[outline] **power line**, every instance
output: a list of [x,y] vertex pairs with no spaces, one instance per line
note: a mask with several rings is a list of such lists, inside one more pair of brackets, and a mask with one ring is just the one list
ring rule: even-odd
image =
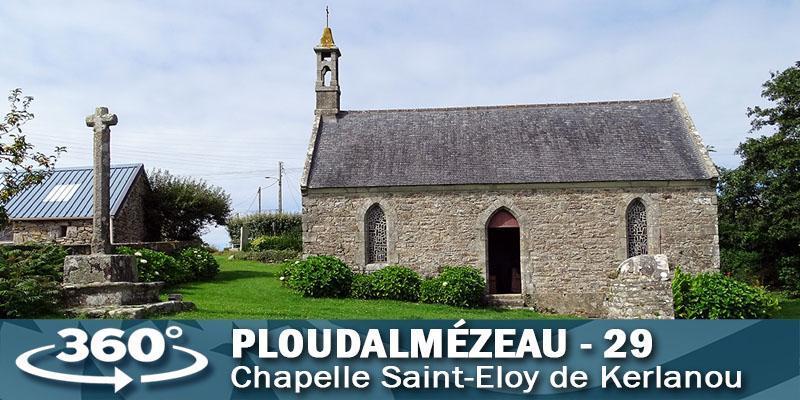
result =
[[[250,205],[247,209],[249,210],[252,206],[254,199],[255,201],[255,196],[251,201]],[[245,203],[243,202],[241,202],[237,204],[239,204],[240,205]],[[237,206],[233,208],[237,209],[239,208],[241,208]]]
[[[289,193],[298,209],[302,211],[302,207],[301,203],[299,203],[297,199],[294,195],[294,191],[290,189]],[[287,180],[288,178],[293,185],[294,185],[294,182],[292,180],[292,179],[287,176]],[[299,188],[299,183],[295,186],[298,188]]]

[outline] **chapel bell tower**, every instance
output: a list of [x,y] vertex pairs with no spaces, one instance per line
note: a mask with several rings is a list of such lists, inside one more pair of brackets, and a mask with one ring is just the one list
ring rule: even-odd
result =
[[314,49],[316,56],[317,75],[315,88],[316,94],[316,108],[315,113],[322,115],[336,115],[340,109],[340,89],[338,81],[338,62],[341,54],[334,42],[331,29],[328,25],[326,15],[326,25],[319,43]]

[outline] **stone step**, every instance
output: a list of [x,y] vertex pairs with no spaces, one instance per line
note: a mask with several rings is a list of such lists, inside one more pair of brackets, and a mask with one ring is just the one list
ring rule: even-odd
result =
[[492,294],[486,296],[487,303],[492,307],[503,308],[525,308],[524,300],[521,294]]
[[96,283],[78,284],[71,284],[63,285],[62,290],[62,297],[66,307],[88,307],[111,306],[132,305],[150,303],[155,303],[159,301],[159,293],[165,282],[148,282],[144,283],[126,282],[94,282]]
[[176,301],[166,301],[146,304],[111,306],[97,306],[76,307],[65,310],[65,314],[71,318],[90,318],[113,319],[142,319],[157,315],[161,315],[193,310],[196,308],[194,303],[190,302]]

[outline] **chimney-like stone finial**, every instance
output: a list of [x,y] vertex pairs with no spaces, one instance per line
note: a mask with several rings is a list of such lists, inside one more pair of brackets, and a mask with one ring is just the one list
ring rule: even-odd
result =
[[338,62],[341,55],[340,51],[333,41],[332,29],[326,23],[319,45],[314,48],[317,60],[317,73],[315,89],[316,93],[316,104],[315,113],[324,116],[335,116],[340,110],[340,96],[341,92],[338,79]]

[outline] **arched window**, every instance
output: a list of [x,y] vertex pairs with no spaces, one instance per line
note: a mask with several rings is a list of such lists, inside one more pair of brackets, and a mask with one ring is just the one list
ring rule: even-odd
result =
[[632,257],[647,254],[647,228],[646,209],[644,204],[640,199],[636,199],[629,204],[626,212],[628,257]]
[[331,71],[329,67],[325,65],[322,70],[322,82],[323,86],[330,86],[331,80]]
[[366,235],[366,260],[367,264],[378,263],[383,263],[387,261],[387,226],[384,212],[380,206],[376,204],[369,208],[366,214],[366,227],[365,231]]

